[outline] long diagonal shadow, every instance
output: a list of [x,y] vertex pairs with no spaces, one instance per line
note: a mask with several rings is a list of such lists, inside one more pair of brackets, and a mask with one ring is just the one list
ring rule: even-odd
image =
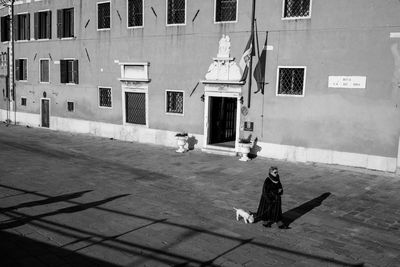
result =
[[19,204],[11,207],[1,208],[0,207],[0,212],[10,211],[11,210],[23,208],[32,207],[36,206],[49,204],[58,202],[67,201],[72,199],[81,197],[84,194],[92,191],[94,190],[86,190],[84,191],[83,191],[72,193],[61,195],[59,196],[49,197],[45,199],[41,200],[28,202]]
[[[318,261],[334,264],[345,266],[363,266],[363,263],[352,263],[346,262],[332,258],[284,248],[255,241],[253,241],[249,244],[259,247],[288,253],[293,255],[312,259]],[[66,225],[40,218],[36,221],[29,223],[34,226],[67,236],[78,238],[82,238],[82,236],[58,229],[61,228],[87,235],[99,236],[95,233],[89,232]],[[198,227],[167,221],[163,223],[174,227],[178,227],[205,234],[230,240],[243,241],[241,238],[229,236]],[[95,207],[95,209],[120,215],[145,220],[153,221],[159,219],[141,215],[134,214],[119,210],[115,210],[103,207]],[[138,255],[155,259],[154,255],[152,253],[158,253],[159,251],[151,248],[147,248],[150,253],[139,253]],[[146,250],[146,248],[147,247],[127,242],[119,240],[115,242],[125,245]],[[105,243],[107,244],[102,244],[103,246],[133,254],[136,254],[130,250],[127,251],[123,248]],[[6,188],[23,192],[26,192],[27,190],[22,189],[0,184],[0,187]],[[17,216],[25,216],[21,213],[12,211],[7,216],[18,218]],[[45,197],[49,197],[46,195],[37,193],[33,194]],[[80,204],[79,202],[73,201],[66,201],[69,203]],[[189,258],[181,256],[178,259],[184,260]],[[170,264],[178,264],[179,262],[171,261]],[[195,260],[193,262],[201,263],[203,262]],[[160,257],[160,260],[164,260],[164,257]],[[161,250],[161,255],[164,253]]]
[[316,207],[321,205],[324,200],[332,194],[330,192],[326,192],[318,197],[306,202],[299,206],[283,213],[283,221],[286,225],[290,225],[293,222],[300,217],[309,212]]

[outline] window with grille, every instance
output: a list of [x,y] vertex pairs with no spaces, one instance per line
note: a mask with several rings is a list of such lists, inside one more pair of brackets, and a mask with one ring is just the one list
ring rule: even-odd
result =
[[74,102],[67,102],[67,109],[69,112],[73,112],[74,110]]
[[167,90],[166,93],[166,112],[168,113],[179,114],[183,114],[183,108],[184,104],[183,102],[184,96],[182,91],[171,91]]
[[38,12],[34,13],[34,35],[35,39],[51,39],[51,11],[44,11],[42,12]]
[[227,22],[236,21],[237,9],[237,0],[215,0],[215,22]]
[[57,37],[60,38],[69,38],[74,37],[74,8],[69,8],[65,9],[61,9],[57,10]]
[[71,83],[78,84],[79,82],[79,75],[78,60],[74,60],[70,59],[72,60],[60,60],[60,82],[63,83]]
[[27,103],[26,99],[27,100],[25,97],[21,97],[21,106],[26,106],[26,101]]
[[284,0],[284,12],[283,17],[286,18],[309,18],[311,13],[311,0]]
[[128,0],[128,27],[139,27],[143,26],[143,0]]
[[99,87],[99,106],[102,107],[112,107],[112,97],[111,88],[101,87]]
[[304,95],[305,75],[305,67],[278,67],[278,82],[277,95],[287,95],[302,96]]
[[146,125],[146,94],[144,93],[129,92],[125,92],[125,108],[126,122],[129,123],[137,124]]
[[98,3],[98,28],[99,30],[110,29],[111,19],[111,12],[110,14],[111,3],[109,2],[105,2],[101,3]]
[[15,23],[16,35],[16,40],[30,40],[30,14],[18,14],[20,15],[16,15]]
[[5,17],[1,17],[1,41],[3,42],[10,41],[10,36],[9,32],[10,26],[10,21],[9,16],[3,16]]
[[40,82],[44,83],[48,83],[49,81],[49,65],[50,67],[49,60],[47,59],[41,59],[39,65],[40,63]]
[[15,60],[15,80],[20,81],[27,81],[27,59],[19,59]]
[[186,0],[167,0],[167,25],[185,24],[186,22]]

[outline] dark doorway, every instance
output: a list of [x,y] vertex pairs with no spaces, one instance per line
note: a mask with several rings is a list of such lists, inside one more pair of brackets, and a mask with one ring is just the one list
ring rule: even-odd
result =
[[49,128],[49,100],[47,99],[42,99],[41,108],[41,126]]
[[209,111],[209,126],[210,124],[209,133],[209,144],[227,147],[235,147],[236,129],[236,122],[237,102],[237,98],[221,97],[210,97]]

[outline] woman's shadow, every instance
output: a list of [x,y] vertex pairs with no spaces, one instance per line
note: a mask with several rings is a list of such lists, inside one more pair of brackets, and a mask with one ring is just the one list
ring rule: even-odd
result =
[[321,205],[321,204],[325,199],[331,195],[331,193],[330,192],[326,192],[320,196],[304,203],[304,204],[283,213],[283,223],[288,226],[289,225],[294,221],[316,207]]

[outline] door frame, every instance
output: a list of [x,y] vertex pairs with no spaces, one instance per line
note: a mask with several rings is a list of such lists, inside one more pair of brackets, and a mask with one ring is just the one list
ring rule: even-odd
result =
[[49,127],[45,127],[43,128],[50,128],[51,123],[50,122],[51,106],[51,100],[50,98],[46,98],[42,97],[41,99],[40,97],[40,127],[43,127],[43,126],[42,123],[43,122],[42,117],[42,106],[43,100],[48,100],[49,106],[48,116],[49,120]]
[[[238,140],[239,142],[238,136],[240,129],[240,120],[241,94],[238,92],[215,92],[205,91],[205,101],[204,124],[204,142],[203,147],[207,149],[207,148],[238,152]],[[236,121],[235,144],[235,148],[229,148],[217,146],[212,145],[208,144],[210,135],[210,101],[210,97],[217,97],[236,98],[237,102],[236,115]]]

